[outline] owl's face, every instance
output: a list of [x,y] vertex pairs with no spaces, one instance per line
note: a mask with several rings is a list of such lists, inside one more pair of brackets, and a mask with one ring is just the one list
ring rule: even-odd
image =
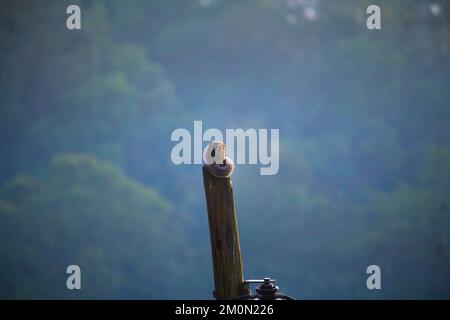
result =
[[203,156],[205,164],[211,165],[212,164],[223,164],[226,158],[226,147],[224,143],[220,141],[215,140],[209,144],[205,150],[205,151]]

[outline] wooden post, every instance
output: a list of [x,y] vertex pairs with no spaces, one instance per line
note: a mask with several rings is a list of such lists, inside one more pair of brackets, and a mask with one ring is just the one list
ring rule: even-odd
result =
[[246,293],[243,284],[243,271],[237,223],[235,210],[231,176],[221,177],[214,176],[209,169],[207,164],[203,168],[203,174],[209,225],[211,242],[215,287],[215,292],[214,294],[216,299],[227,299],[241,295]]

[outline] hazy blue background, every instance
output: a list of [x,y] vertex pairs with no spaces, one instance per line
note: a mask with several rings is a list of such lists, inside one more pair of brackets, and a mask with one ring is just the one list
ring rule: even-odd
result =
[[[213,278],[201,166],[174,166],[170,160],[171,132],[177,128],[193,129],[193,120],[202,120],[205,128],[280,128],[280,170],[276,176],[259,176],[259,166],[237,166],[233,180],[246,278],[274,277],[286,293],[299,299],[450,298],[450,1],[331,1],[283,0],[75,1],[82,9],[82,31],[66,30],[66,7],[74,1],[0,1],[0,298],[212,298]],[[372,263],[382,267],[382,291],[369,291],[366,287],[366,267]],[[382,7],[382,30],[367,30],[365,9],[372,3]],[[67,265],[78,264],[82,271],[82,291],[66,290]]]

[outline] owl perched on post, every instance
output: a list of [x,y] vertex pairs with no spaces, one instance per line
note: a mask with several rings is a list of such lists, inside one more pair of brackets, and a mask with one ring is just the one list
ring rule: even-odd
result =
[[220,178],[226,178],[230,177],[234,170],[234,165],[233,161],[226,156],[226,146],[223,142],[214,140],[209,144],[205,150],[203,157],[207,170],[215,177]]

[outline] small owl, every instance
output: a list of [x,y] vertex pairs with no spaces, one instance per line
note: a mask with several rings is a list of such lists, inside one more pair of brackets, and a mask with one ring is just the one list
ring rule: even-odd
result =
[[230,177],[233,172],[234,168],[234,164],[231,159],[226,157],[226,147],[224,143],[216,140],[211,142],[205,150],[203,157],[207,170],[214,176],[218,178],[226,178]]

